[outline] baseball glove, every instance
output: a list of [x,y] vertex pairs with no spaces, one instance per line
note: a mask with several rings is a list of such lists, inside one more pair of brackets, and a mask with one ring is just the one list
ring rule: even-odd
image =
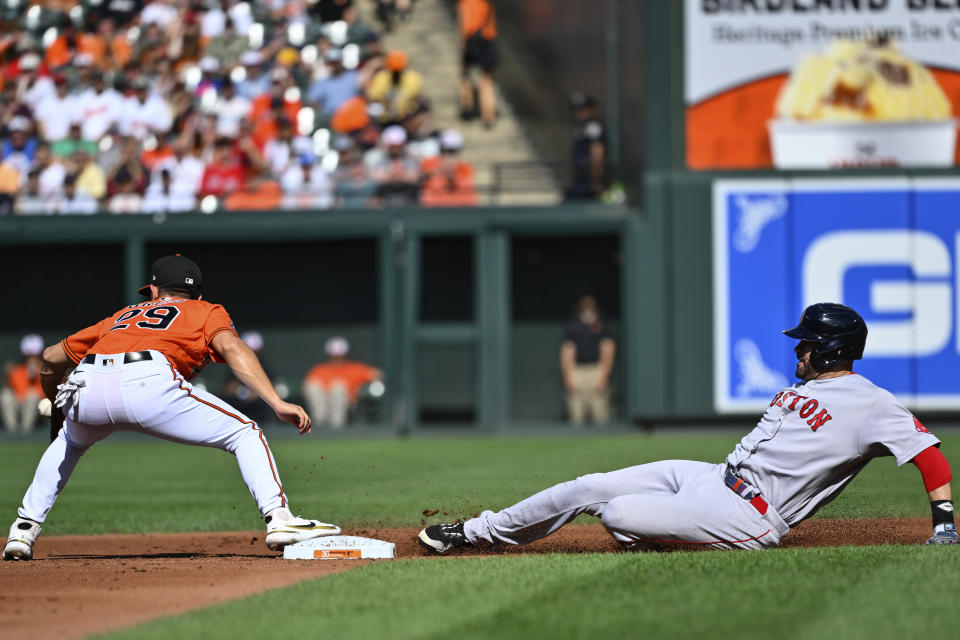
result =
[[58,434],[64,423],[65,417],[61,408],[55,406],[51,408],[50,423],[50,441],[52,442],[57,438]]

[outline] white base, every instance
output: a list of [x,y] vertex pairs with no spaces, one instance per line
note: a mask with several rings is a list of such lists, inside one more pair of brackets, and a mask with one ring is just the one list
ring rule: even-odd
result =
[[353,536],[328,536],[309,540],[286,546],[283,553],[284,559],[299,559],[303,560],[326,559],[393,559],[395,555],[395,544],[375,539]]

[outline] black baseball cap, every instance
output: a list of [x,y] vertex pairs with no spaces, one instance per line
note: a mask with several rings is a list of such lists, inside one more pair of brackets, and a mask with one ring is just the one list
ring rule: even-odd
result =
[[180,254],[160,257],[152,264],[150,282],[142,287],[138,291],[141,295],[150,296],[150,285],[155,285],[159,287],[170,286],[194,288],[198,292],[202,290],[202,278],[200,268],[196,263]]

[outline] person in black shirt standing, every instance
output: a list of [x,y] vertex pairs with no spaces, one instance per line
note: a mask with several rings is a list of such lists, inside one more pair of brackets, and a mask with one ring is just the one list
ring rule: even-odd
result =
[[573,138],[572,155],[572,183],[566,192],[567,199],[600,199],[608,185],[606,154],[606,129],[597,116],[596,100],[592,97],[578,92],[570,98],[576,121]]
[[576,317],[567,325],[560,351],[560,365],[566,392],[566,398],[569,421],[575,425],[583,424],[588,414],[596,425],[608,423],[610,415],[609,380],[616,353],[616,345],[608,327],[601,318],[596,300],[587,294],[578,300],[576,307]]

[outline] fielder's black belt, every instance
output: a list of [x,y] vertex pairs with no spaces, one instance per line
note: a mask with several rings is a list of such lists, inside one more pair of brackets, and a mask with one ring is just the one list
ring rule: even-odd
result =
[[727,486],[742,498],[747,501],[762,514],[766,514],[769,504],[762,498],[757,489],[746,483],[736,472],[732,467],[727,466],[724,475],[724,480]]
[[[128,364],[136,362],[154,360],[153,356],[150,351],[140,351],[138,352],[130,352],[123,354],[123,364]],[[82,364],[95,364],[97,354],[91,354],[86,355],[81,361]]]

